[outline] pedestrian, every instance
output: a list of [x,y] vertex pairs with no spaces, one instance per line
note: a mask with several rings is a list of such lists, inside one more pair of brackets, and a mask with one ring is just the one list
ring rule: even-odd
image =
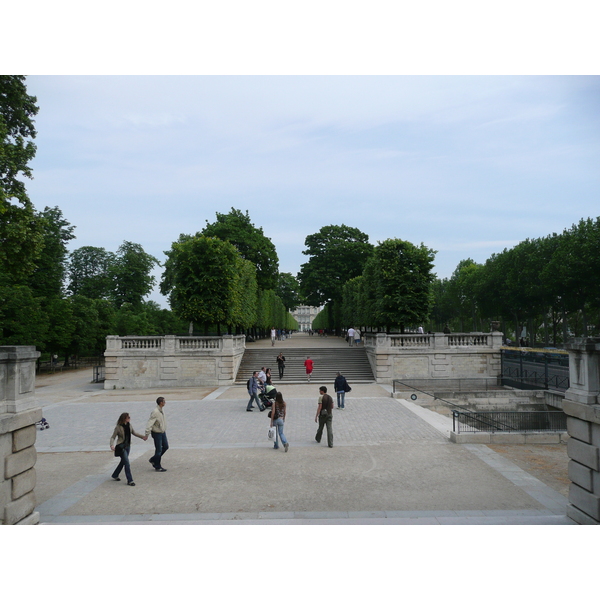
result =
[[355,331],[353,327],[350,327],[348,330],[347,334],[348,336],[349,346],[352,347],[353,345],[355,333]]
[[334,384],[334,390],[337,395],[337,408],[344,410],[345,408],[345,394],[349,387],[345,377],[340,374],[338,371]]
[[358,346],[360,342],[360,337],[361,333],[359,329],[357,329],[356,328],[354,337],[355,343],[355,345]]
[[272,346],[276,345],[275,344],[276,338],[277,336],[277,332],[275,328],[272,328],[271,331],[271,338]]
[[307,381],[310,382],[311,376],[313,370],[314,362],[310,357],[311,356],[307,356],[307,358],[304,363],[305,368],[307,376]]
[[272,380],[271,369],[269,368],[267,368],[265,372],[266,379],[265,380],[265,388],[266,390],[266,386],[272,386]]
[[278,367],[279,375],[279,379],[282,379],[283,377],[285,365],[285,358],[281,352],[280,352],[276,359]]
[[251,378],[248,380],[247,387],[250,398],[246,409],[248,412],[252,412],[253,401],[256,401],[256,403],[261,412],[264,410],[264,406],[262,405],[258,396],[259,385],[258,372],[254,371]]
[[327,393],[327,389],[324,385],[319,388],[320,395],[318,401],[318,406],[315,418],[315,422],[318,423],[318,428],[315,439],[317,443],[320,443],[322,437],[323,429],[326,425],[327,431],[327,435],[328,447],[333,448],[333,442],[332,418],[333,400]]
[[166,472],[161,463],[162,457],[167,451],[169,447],[166,432],[166,416],[163,410],[166,402],[163,396],[156,399],[157,406],[152,412],[146,426],[145,436],[151,434],[155,445],[155,455],[148,460],[157,472]]
[[448,323],[446,323],[443,330],[443,333],[447,335],[451,333],[451,331]]
[[417,329],[417,333],[420,334],[424,334],[424,330],[422,326],[419,326]]
[[279,449],[279,440],[280,438],[287,453],[289,444],[284,433],[284,423],[286,415],[286,403],[285,403],[281,392],[277,392],[271,415],[271,427],[276,427],[276,438],[274,444],[274,449]]
[[266,376],[266,367],[265,369],[264,365],[258,373],[259,386],[264,390],[264,385],[265,387],[267,377]]
[[[128,486],[136,486],[133,480],[130,467],[129,457],[131,442],[131,434],[146,441],[149,436],[139,434],[134,430],[130,423],[130,414],[126,412],[120,415],[110,440],[109,444],[111,451],[115,452],[115,455],[120,457],[120,461],[112,475],[112,479],[116,481],[120,481],[119,475],[124,467]],[[116,444],[113,443],[116,439]]]

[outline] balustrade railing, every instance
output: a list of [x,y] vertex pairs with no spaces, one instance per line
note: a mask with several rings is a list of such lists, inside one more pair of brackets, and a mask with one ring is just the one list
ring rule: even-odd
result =
[[160,337],[140,337],[138,338],[129,337],[125,338],[120,338],[122,349],[163,349],[163,342],[164,338]]
[[367,333],[363,336],[365,348],[393,348],[398,350],[405,349],[431,349],[436,350],[464,348],[501,349],[501,334],[483,333],[475,332],[473,333],[445,334],[441,333],[429,334],[399,334]]
[[177,342],[175,346],[184,351],[189,350],[217,350],[221,348],[222,344],[222,338],[190,337],[183,337],[179,338],[176,338]]
[[[107,336],[107,352],[124,350],[134,351],[153,351],[182,353],[192,351],[221,351],[228,347],[234,350],[239,350],[245,348],[245,338],[242,334],[238,336],[192,336],[122,336]],[[226,337],[229,341],[225,341]]]

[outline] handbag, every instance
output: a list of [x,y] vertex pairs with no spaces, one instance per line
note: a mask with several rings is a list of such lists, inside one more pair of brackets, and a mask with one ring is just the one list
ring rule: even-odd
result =
[[124,442],[120,443],[115,446],[114,455],[116,457],[121,457],[123,454]]
[[273,441],[274,440],[276,439],[276,428],[274,427],[270,427],[268,431],[268,439]]
[[345,385],[345,389],[343,390],[347,393],[352,391],[352,389],[348,384],[346,381]]

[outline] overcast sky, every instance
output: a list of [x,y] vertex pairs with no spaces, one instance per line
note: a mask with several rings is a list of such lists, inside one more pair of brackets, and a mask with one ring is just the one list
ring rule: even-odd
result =
[[[480,262],[522,240],[559,232],[583,218],[600,216],[600,78],[594,76],[56,76],[28,76],[28,91],[38,98],[37,155],[33,162],[34,179],[26,185],[37,209],[57,205],[76,230],[70,249],[92,244],[114,252],[124,240],[136,242],[160,261],[180,233],[195,233],[233,207],[245,211],[276,245],[281,271],[296,274],[307,258],[303,253],[305,237],[332,223],[360,228],[373,243],[397,237],[436,250],[435,274],[449,278],[459,261],[468,257]],[[151,298],[166,306],[166,299],[156,291]]]

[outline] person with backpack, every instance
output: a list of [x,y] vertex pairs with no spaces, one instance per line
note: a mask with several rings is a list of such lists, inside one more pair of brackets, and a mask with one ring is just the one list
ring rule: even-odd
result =
[[349,386],[344,376],[342,376],[340,372],[337,372],[337,376],[334,382],[334,390],[337,395],[337,408],[344,410],[345,408],[345,395],[346,391],[349,391]]
[[252,377],[248,380],[247,385],[247,389],[250,397],[249,402],[246,409],[248,412],[252,412],[252,407],[254,399],[257,405],[261,412],[265,409],[260,402],[258,394],[259,384],[257,376],[258,372],[254,370]]
[[316,442],[320,443],[322,438],[323,428],[327,427],[327,439],[329,448],[333,448],[333,438],[332,421],[333,407],[334,405],[332,397],[328,395],[326,386],[321,386],[319,389],[320,395],[318,401],[318,406],[315,421],[319,426],[315,438]]

